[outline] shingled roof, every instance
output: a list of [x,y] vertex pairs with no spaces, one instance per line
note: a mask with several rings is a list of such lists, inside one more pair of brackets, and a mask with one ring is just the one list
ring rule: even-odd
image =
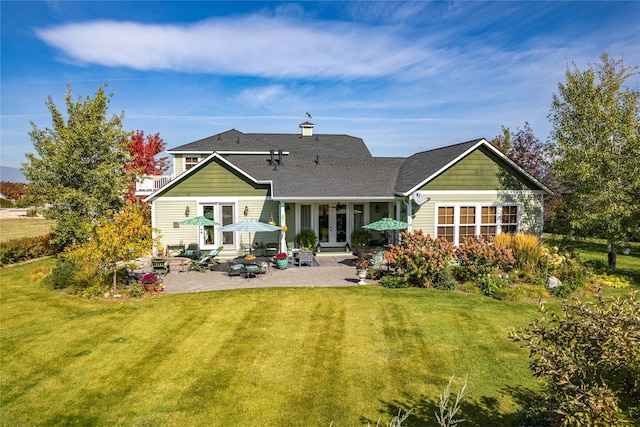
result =
[[281,200],[292,199],[361,199],[390,198],[396,195],[406,195],[436,176],[475,147],[487,142],[481,138],[453,145],[417,153],[407,158],[399,157],[373,157],[361,138],[337,134],[316,134],[308,136],[296,134],[245,133],[232,129],[225,132],[170,149],[170,154],[184,154],[193,153],[210,154],[214,152],[259,182],[272,182],[273,197]]

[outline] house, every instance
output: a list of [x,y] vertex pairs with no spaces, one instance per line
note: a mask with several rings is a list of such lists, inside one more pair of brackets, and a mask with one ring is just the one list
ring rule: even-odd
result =
[[[417,153],[409,157],[373,157],[362,139],[346,135],[316,134],[312,123],[305,122],[300,125],[301,132],[293,134],[243,133],[234,129],[167,150],[173,157],[173,173],[169,180],[166,176],[151,190],[147,180],[146,200],[152,202],[152,225],[160,231],[163,245],[198,243],[202,249],[222,247],[229,253],[236,253],[245,245],[276,243],[283,249],[303,228],[312,228],[318,237],[320,248],[348,248],[352,231],[386,216],[408,222],[413,230],[420,229],[433,236],[442,236],[457,244],[466,236],[492,236],[500,233],[521,231],[538,234],[542,233],[542,216],[543,196],[551,191],[482,138],[475,140]],[[286,225],[286,232],[254,233],[223,232],[217,227],[181,227],[179,222],[192,215],[203,215],[224,225],[243,220],[274,221],[280,226]]]

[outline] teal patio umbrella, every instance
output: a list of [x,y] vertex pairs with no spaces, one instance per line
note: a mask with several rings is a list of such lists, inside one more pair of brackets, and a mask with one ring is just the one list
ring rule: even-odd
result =
[[401,221],[385,217],[379,220],[369,224],[362,226],[362,228],[367,229],[383,232],[402,230],[407,229],[411,224]]
[[179,222],[180,225],[207,226],[216,226],[220,225],[218,222],[214,221],[203,216],[195,216],[197,217],[190,218]]
[[234,223],[230,224],[220,227],[220,231],[226,231],[249,232],[249,239],[250,247],[249,249],[251,253],[251,232],[266,232],[281,231],[281,228],[277,226],[273,226],[269,224],[253,220],[247,220]]

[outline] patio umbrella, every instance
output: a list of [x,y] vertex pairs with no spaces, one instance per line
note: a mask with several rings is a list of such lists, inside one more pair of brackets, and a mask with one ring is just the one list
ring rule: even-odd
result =
[[[247,220],[234,223],[230,224],[220,227],[220,231],[228,231],[249,232],[249,242],[251,242],[251,232],[266,232],[281,231],[281,228],[277,226],[273,226],[269,224],[253,220]],[[250,247],[250,253],[251,251],[251,245]]]
[[215,226],[220,225],[218,222],[214,221],[203,216],[195,216],[197,217],[190,218],[179,222],[180,225],[184,225],[205,226]]
[[[217,222],[207,218],[203,216],[197,216],[179,222],[180,225],[189,225],[201,227],[202,226],[217,226],[221,224]],[[200,232],[200,228],[198,231]]]
[[[362,226],[362,228],[386,232],[392,230],[403,230],[411,226],[408,223],[386,217],[379,220],[369,224]],[[394,241],[395,243],[395,236]]]

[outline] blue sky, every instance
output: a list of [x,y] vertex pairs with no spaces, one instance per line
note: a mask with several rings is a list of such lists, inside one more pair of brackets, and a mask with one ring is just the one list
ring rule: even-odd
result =
[[[48,96],[64,111],[63,93],[70,82],[75,97],[93,95],[103,82],[113,94],[109,113],[125,112],[125,129],[160,134],[170,148],[233,128],[245,132],[299,133],[298,125],[311,113],[316,133],[347,134],[362,137],[375,156],[407,156],[416,152],[481,137],[489,139],[501,133],[502,124],[514,131],[528,121],[537,137],[546,141],[551,127],[547,119],[552,96],[572,62],[582,69],[598,61],[603,50],[629,64],[640,65],[640,2],[193,2],[1,1],[1,165],[18,167],[33,148],[28,134],[31,120],[40,128],[51,127],[51,117],[44,104]],[[640,86],[637,75],[629,83]]]

